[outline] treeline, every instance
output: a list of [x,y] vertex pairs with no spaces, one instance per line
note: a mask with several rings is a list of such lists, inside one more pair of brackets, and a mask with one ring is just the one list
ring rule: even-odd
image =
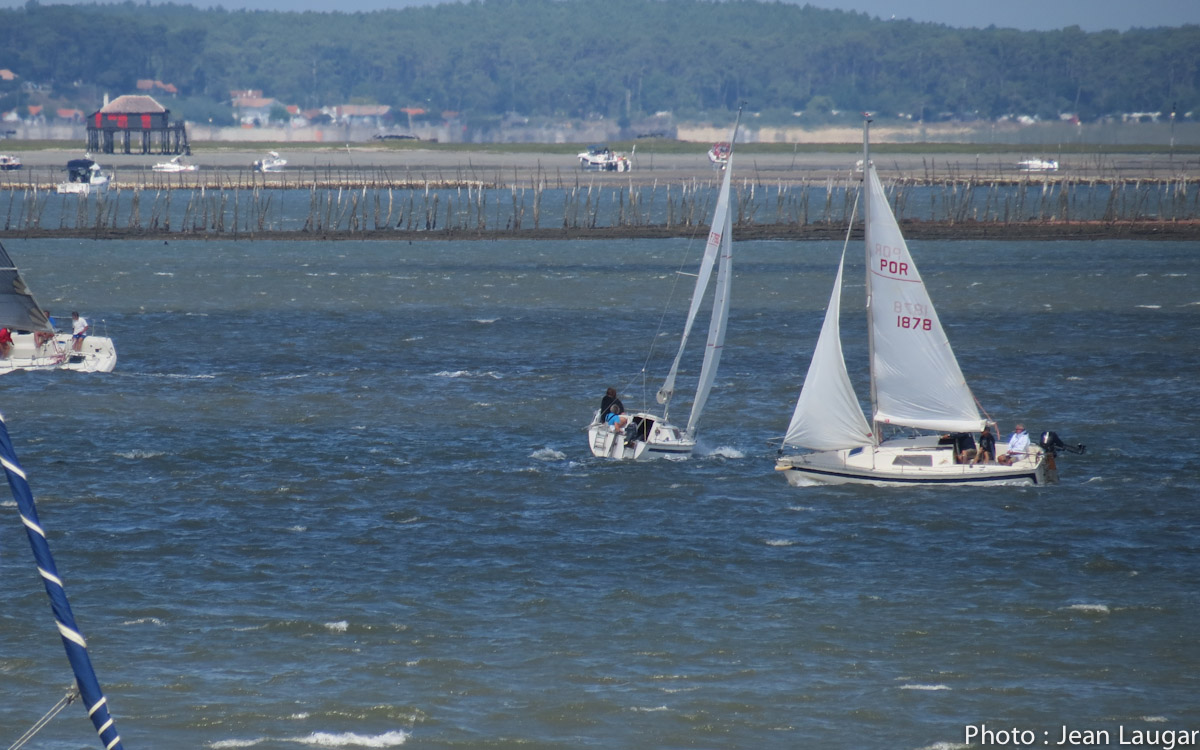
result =
[[686,0],[481,0],[367,13],[233,11],[130,2],[114,5],[43,5],[31,0],[21,9],[0,9],[0,66],[19,74],[18,81],[0,83],[0,111],[7,111],[36,95],[19,84],[39,84],[87,109],[106,94],[133,93],[139,78],[175,84],[180,98],[166,102],[175,114],[196,121],[229,122],[231,89],[261,89],[265,95],[306,109],[349,102],[425,108],[437,118],[447,109],[479,122],[513,112],[528,116],[637,120],[664,110],[682,118],[711,117],[722,122],[743,101],[765,121],[826,121],[838,112],[877,111],[881,117],[907,115],[929,121],[954,117],[990,119],[1011,113],[1053,118],[1068,112],[1087,120],[1123,112],[1189,112],[1200,104],[1200,26],[1089,33],[1074,27],[1051,32],[957,28],[777,2]]

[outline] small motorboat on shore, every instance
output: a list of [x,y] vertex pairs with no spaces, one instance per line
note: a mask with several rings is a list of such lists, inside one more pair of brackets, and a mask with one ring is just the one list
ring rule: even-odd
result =
[[1018,168],[1023,172],[1053,172],[1058,170],[1059,164],[1057,160],[1034,159],[1029,159],[1018,162]]
[[729,155],[731,151],[731,144],[727,142],[717,142],[708,150],[708,157],[710,161],[715,167],[724,168],[727,163]]
[[68,176],[66,181],[58,184],[55,191],[60,194],[67,194],[88,195],[92,192],[106,189],[111,179],[95,161],[89,158],[68,160],[67,167]]
[[4,170],[4,171],[21,169],[22,165],[20,158],[9,154],[0,154],[0,170]]
[[156,172],[172,173],[189,172],[198,170],[198,166],[194,164],[184,163],[182,155],[178,155],[166,162],[155,163],[151,169]]
[[252,167],[254,171],[263,173],[278,172],[282,172],[287,160],[281,157],[277,151],[269,151],[267,157],[253,162]]
[[607,145],[599,144],[593,144],[585,151],[581,152],[577,155],[582,169],[587,170],[628,172],[632,170],[632,162],[629,156],[612,151]]

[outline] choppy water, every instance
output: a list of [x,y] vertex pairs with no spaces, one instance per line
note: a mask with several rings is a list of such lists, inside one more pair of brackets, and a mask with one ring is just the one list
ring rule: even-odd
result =
[[[1193,405],[1200,399],[1200,252],[1188,243],[914,243],[914,252],[977,397],[1006,431],[1016,419],[1090,447],[1061,461],[1062,483],[1046,488],[789,488],[771,467],[821,321],[840,243],[739,243],[732,318],[722,370],[693,460],[634,465],[591,459],[582,430],[606,385],[620,386],[629,407],[657,389],[685,301],[681,282],[644,384],[639,374],[678,268],[691,269],[700,241],[231,244],[6,240],[42,303],[61,316],[76,308],[116,339],[120,360],[112,375],[14,374],[0,380],[0,401],[126,748],[295,748],[310,746],[438,748],[942,748],[963,744],[966,725],[1028,729],[1053,742],[1063,724],[1084,731],[1199,729],[1196,620],[1200,597],[1200,460]],[[70,673],[13,503],[4,495],[0,527],[0,742],[7,746],[65,692]],[[98,745],[81,707],[71,706],[32,746],[54,750]],[[865,344],[848,340],[847,353],[857,374]],[[848,309],[842,321],[851,333],[862,317]]]

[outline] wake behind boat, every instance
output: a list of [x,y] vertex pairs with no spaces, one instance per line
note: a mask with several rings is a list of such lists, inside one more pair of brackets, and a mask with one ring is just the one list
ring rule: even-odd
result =
[[[840,339],[841,292],[845,250],[840,261],[822,329],[783,444],[812,451],[778,458],[776,466],[793,486],[815,483],[893,486],[916,484],[1044,484],[1047,479],[1047,451],[1040,445],[1025,443],[1002,463],[995,454],[979,462],[963,441],[988,427],[963,376],[925,286],[902,235],[869,155],[869,119],[864,125],[864,215],[872,424],[868,424],[848,376]],[[910,433],[884,439],[880,435],[881,428],[907,428]]]
[[50,317],[38,304],[6,250],[0,244],[0,326],[11,332],[11,347],[6,356],[0,356],[0,375],[22,370],[69,370],[85,372],[112,372],[117,360],[113,341],[105,336],[85,335],[77,351],[72,333],[59,333],[54,330]]
[[[704,254],[696,281],[684,329],[676,356],[664,383],[655,399],[664,406],[661,417],[646,410],[629,415],[596,412],[587,428],[589,448],[594,456],[633,460],[672,456],[687,457],[695,447],[698,424],[714,382],[722,353],[728,317],[732,276],[732,247],[731,218],[729,209],[732,168],[731,150],[722,181]],[[687,427],[683,430],[669,422],[668,413],[677,374],[690,333],[708,287],[714,265],[717,270],[709,332],[702,365]],[[735,142],[741,113],[740,108],[729,143]]]

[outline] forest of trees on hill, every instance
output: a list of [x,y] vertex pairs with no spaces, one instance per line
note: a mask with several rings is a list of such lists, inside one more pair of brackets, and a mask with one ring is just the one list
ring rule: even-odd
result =
[[192,120],[229,120],[230,90],[260,89],[265,96],[305,108],[351,103],[459,111],[466,120],[496,117],[506,113],[545,117],[637,119],[664,110],[683,118],[725,119],[743,101],[766,122],[790,120],[800,111],[805,122],[824,122],[836,111],[873,111],[884,117],[992,119],[1009,113],[1054,118],[1068,112],[1086,120],[1127,112],[1189,112],[1200,104],[1200,26],[1088,33],[1074,27],[1048,32],[955,28],[775,2],[690,0],[475,0],[369,13],[336,13],[203,10],[181,4],[43,5],[31,0],[21,9],[0,9],[0,66],[20,76],[15,82],[0,82],[0,112],[26,103],[32,83],[87,112],[99,106],[101,96],[134,93],[139,78],[174,83],[179,98],[166,103],[174,113]]

